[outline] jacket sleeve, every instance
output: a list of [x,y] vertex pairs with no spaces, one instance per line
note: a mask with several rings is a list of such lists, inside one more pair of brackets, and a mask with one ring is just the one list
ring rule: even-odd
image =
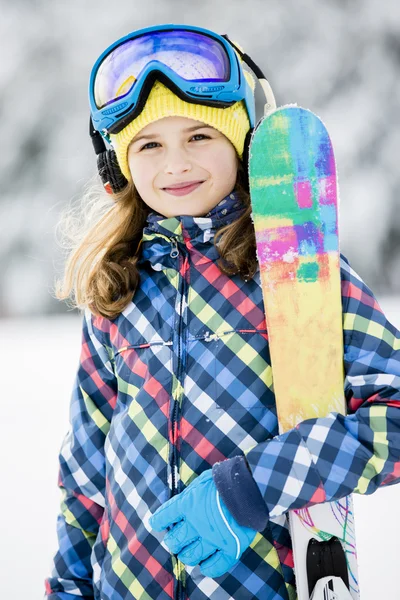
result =
[[92,600],[94,596],[92,577],[91,553],[104,511],[105,503],[105,469],[104,448],[105,438],[109,429],[117,393],[117,385],[112,364],[106,346],[102,343],[102,331],[95,327],[96,318],[87,308],[83,318],[81,353],[70,404],[70,429],[63,440],[59,456],[58,485],[61,491],[60,512],[57,518],[58,549],[53,559],[51,575],[45,581],[45,597],[49,600]]
[[[382,486],[400,482],[400,333],[386,318],[372,292],[342,256],[341,267],[345,377],[344,388],[348,414],[331,413],[325,417],[305,420],[289,431],[247,449],[240,458],[234,457],[213,466],[214,480],[223,500],[229,486],[230,503],[236,510],[235,518],[244,525],[249,524],[249,520],[239,507],[246,506],[239,496],[245,494],[248,486],[242,482],[252,475],[261,494],[253,499],[257,504],[257,510],[261,511],[260,498],[262,497],[270,517],[277,517],[289,510],[307,507],[321,502],[337,500],[351,493],[370,494]],[[240,474],[241,488],[231,479],[229,461],[242,461],[242,468],[235,471]]]

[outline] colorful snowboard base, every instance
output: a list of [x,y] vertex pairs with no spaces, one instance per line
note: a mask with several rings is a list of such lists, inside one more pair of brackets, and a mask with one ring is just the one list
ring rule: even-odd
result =
[[[341,288],[338,230],[338,188],[335,159],[331,142],[325,126],[315,114],[296,105],[287,105],[272,111],[261,120],[251,137],[249,157],[249,179],[252,210],[269,340],[273,378],[280,432],[289,430],[305,419],[325,417],[334,412],[345,414]],[[341,541],[346,557],[351,597],[355,600],[359,598],[353,510],[351,496],[336,502],[324,502],[325,492],[319,488],[313,498],[314,506],[289,512],[298,600],[309,600],[306,559],[308,542],[311,538],[326,541],[335,536]],[[291,484],[298,488],[302,482],[296,481]]]

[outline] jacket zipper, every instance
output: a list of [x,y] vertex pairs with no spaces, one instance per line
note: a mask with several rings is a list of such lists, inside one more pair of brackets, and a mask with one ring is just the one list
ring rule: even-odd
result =
[[[177,379],[180,380],[182,363],[181,354],[182,320],[183,322],[182,313],[183,296],[185,291],[185,282],[183,276],[182,280],[179,313],[180,318],[178,332],[178,356]],[[175,470],[175,465],[178,465],[176,444],[174,444],[173,460],[172,465],[172,484],[173,496],[177,490],[176,491]],[[176,238],[169,238],[173,247],[172,248],[170,254],[171,258],[178,258],[178,274],[179,272],[179,254],[180,254]],[[172,422],[172,437],[175,441],[175,425],[177,421],[178,407],[178,401],[175,399]],[[176,600],[181,600],[182,594],[182,586],[180,576],[178,576],[177,585],[177,596]],[[180,560],[174,555],[177,562]]]
[[[180,317],[179,323],[178,338],[178,370],[177,377],[179,380],[180,370],[181,333],[182,311],[182,288],[181,293],[179,313]],[[178,258],[178,274],[179,272],[179,250],[177,240],[174,238],[169,238],[173,247],[170,252],[170,256],[173,258]],[[174,446],[173,462],[172,467],[172,487],[173,495],[175,495],[176,484],[175,477],[175,470],[174,468],[175,464],[176,446]],[[172,422],[172,438],[175,439],[175,425],[177,414],[177,401],[175,401]]]

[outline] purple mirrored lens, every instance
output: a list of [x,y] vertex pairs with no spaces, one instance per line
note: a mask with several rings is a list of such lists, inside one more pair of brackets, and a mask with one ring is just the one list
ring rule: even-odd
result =
[[163,65],[167,66],[178,75],[188,81],[206,81],[223,82],[229,80],[230,73],[229,58],[223,45],[217,40],[197,32],[181,30],[172,30],[147,33],[134,39],[126,41],[114,49],[102,62],[97,72],[94,87],[94,96],[97,108],[101,108],[127,95],[138,80],[142,72],[150,61],[159,61],[161,70]]

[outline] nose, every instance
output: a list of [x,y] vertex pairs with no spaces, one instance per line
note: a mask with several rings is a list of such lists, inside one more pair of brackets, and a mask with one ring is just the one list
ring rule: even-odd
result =
[[165,157],[165,170],[164,168],[166,174],[176,174],[190,171],[192,168],[191,162],[187,153],[184,148],[177,147],[175,148],[171,148],[166,152]]

